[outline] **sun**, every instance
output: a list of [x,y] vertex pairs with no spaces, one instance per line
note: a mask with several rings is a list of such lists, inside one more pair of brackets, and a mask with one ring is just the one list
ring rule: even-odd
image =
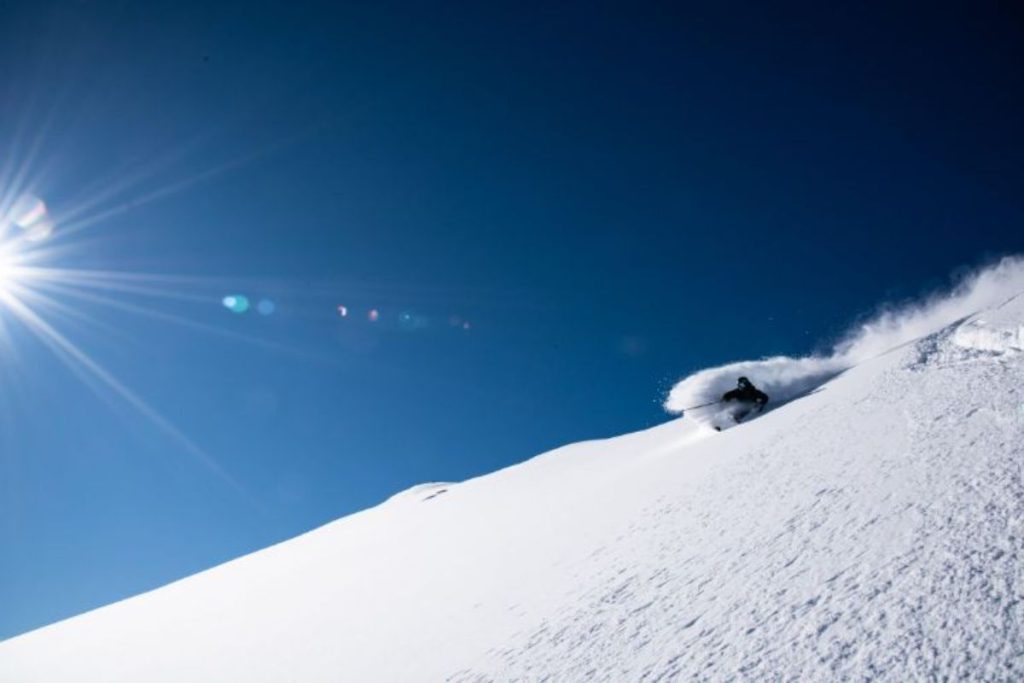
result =
[[16,287],[18,279],[18,263],[17,254],[10,244],[0,242],[0,296],[6,295],[10,293],[12,289]]
[[0,294],[7,296],[15,289],[23,275],[23,262],[34,245],[38,245],[50,237],[54,229],[54,223],[44,202],[38,197],[30,193],[24,193],[12,200],[3,200],[0,218]]

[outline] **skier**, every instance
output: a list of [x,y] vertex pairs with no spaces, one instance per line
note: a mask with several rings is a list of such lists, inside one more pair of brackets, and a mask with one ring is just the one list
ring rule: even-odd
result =
[[761,413],[769,399],[768,395],[758,389],[745,377],[739,377],[737,388],[726,392],[722,397],[723,402],[738,401],[741,405],[733,414],[734,419],[738,424],[753,411]]

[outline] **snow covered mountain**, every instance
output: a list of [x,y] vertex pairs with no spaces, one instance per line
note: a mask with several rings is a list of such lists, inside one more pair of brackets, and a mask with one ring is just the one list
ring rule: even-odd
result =
[[982,296],[984,276],[950,298],[871,326],[869,333],[824,359],[771,359],[706,371],[680,384],[669,399],[671,409],[716,392],[740,370],[772,392],[774,411],[717,434],[696,413],[643,432],[561,448],[499,472],[462,483],[422,485],[315,531],[151,592],[0,643],[0,681],[571,681],[965,679],[992,681],[1024,680],[1024,306],[1018,261]]

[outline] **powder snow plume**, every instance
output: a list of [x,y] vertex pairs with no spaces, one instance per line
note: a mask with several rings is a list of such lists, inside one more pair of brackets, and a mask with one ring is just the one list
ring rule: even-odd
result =
[[[1012,256],[964,277],[951,291],[930,296],[919,302],[885,307],[867,322],[852,328],[829,354],[795,358],[783,356],[732,363],[699,371],[676,383],[668,394],[663,406],[668,412],[680,414],[686,409],[717,401],[725,391],[734,388],[738,377],[746,376],[771,397],[769,408],[782,404],[811,391],[842,371],[901,345],[937,331],[982,309],[993,307],[1024,291],[1024,256]],[[692,412],[692,417],[699,423],[710,424],[717,412],[713,406]]]

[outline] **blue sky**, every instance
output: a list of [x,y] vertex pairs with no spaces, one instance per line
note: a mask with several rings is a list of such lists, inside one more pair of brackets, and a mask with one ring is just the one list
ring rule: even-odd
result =
[[[485,473],[564,443],[640,429],[667,419],[659,403],[670,383],[695,369],[732,360],[813,351],[879,304],[942,287],[958,271],[1022,249],[1021,18],[978,6],[946,9],[747,5],[527,4],[35,2],[4,4],[0,26],[0,143],[6,175],[0,198],[30,192],[46,201],[57,228],[39,252],[44,265],[70,273],[38,313],[147,409],[77,362],[63,363],[9,308],[0,310],[9,338],[0,347],[0,633],[6,637],[156,586],[315,527],[421,481],[456,480]],[[231,313],[220,301],[232,294],[273,302],[273,313]]]

